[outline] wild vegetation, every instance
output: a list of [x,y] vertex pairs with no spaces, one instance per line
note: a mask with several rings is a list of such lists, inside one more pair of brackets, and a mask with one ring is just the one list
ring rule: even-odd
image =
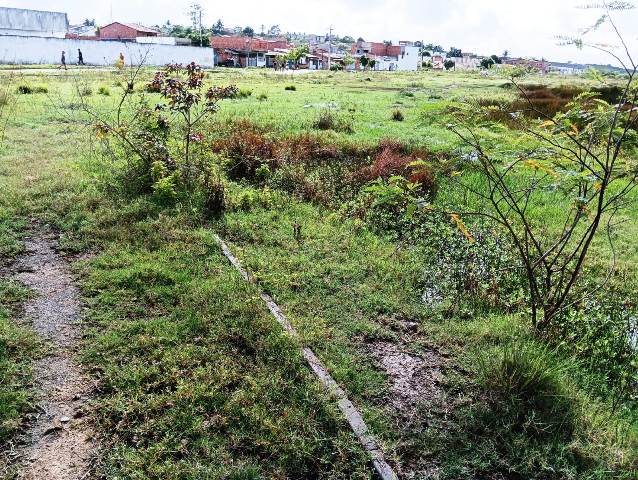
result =
[[[193,64],[78,74],[24,74],[24,85],[47,85],[48,95],[9,93],[21,106],[9,119],[1,164],[0,248],[6,264],[18,252],[31,220],[56,228],[66,253],[84,255],[75,263],[87,309],[82,359],[100,387],[91,414],[105,445],[98,471],[108,478],[371,478],[373,469],[335,405],[302,362],[299,346],[311,346],[357,406],[401,477],[418,478],[633,479],[638,471],[638,393],[636,227],[636,75],[566,79],[516,72],[508,78],[457,72],[379,73],[316,72],[293,76],[255,70],[205,71]],[[5,282],[7,293],[0,314],[0,364],[6,367],[1,383],[0,442],[12,438],[29,410],[28,365],[39,350],[38,342],[16,318],[23,289]],[[298,341],[285,335],[260,301],[258,288],[273,296],[301,335]],[[256,285],[246,284],[221,256],[213,234],[223,236],[255,279]]]

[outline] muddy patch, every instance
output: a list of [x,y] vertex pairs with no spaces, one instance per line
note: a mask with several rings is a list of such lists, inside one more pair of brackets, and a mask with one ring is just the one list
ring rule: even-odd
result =
[[387,401],[392,408],[402,415],[413,413],[424,403],[437,402],[443,395],[442,381],[443,383],[442,357],[432,350],[426,350],[417,354],[408,351],[399,344],[388,342],[377,342],[370,346],[372,355],[379,367],[385,371],[388,376],[390,384]]
[[34,329],[51,347],[48,355],[37,362],[34,368],[34,377],[37,394],[37,413],[30,418],[29,429],[23,439],[24,446],[17,451],[18,478],[24,480],[71,480],[91,478],[91,465],[97,445],[91,428],[85,417],[88,402],[94,387],[90,379],[85,376],[77,358],[76,350],[80,339],[79,321],[81,312],[80,295],[65,259],[55,251],[55,238],[44,234],[30,238],[25,242],[26,252],[14,265],[14,278],[32,289],[34,294],[24,305],[26,319]]

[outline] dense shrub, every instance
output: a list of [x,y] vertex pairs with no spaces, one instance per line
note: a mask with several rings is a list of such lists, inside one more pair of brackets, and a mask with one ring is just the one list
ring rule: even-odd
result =
[[373,163],[366,167],[362,168],[353,175],[355,179],[363,183],[375,180],[379,178],[387,179],[393,176],[402,176],[414,183],[419,183],[421,192],[426,194],[430,197],[434,195],[436,191],[436,180],[434,172],[431,168],[421,165],[417,167],[412,165],[419,160],[424,160],[431,156],[423,151],[415,151],[407,153],[404,145],[399,142],[391,140],[381,140],[379,147],[379,151],[374,158]]
[[[476,104],[483,109],[484,118],[489,121],[501,122],[511,128],[516,128],[521,125],[518,115],[522,114],[529,118],[553,118],[557,113],[566,111],[567,107],[576,97],[584,92],[582,88],[574,86],[567,86],[551,87],[544,85],[530,84],[521,86],[518,92],[518,98],[512,101],[498,98],[480,98],[475,100]],[[591,89],[601,99],[611,104],[617,102],[623,92],[618,86],[604,86]],[[503,87],[512,87],[513,83],[503,84]]]
[[100,86],[98,89],[98,93],[99,95],[108,96],[110,95],[110,91],[108,87],[104,86]]
[[287,85],[289,86],[285,86],[285,90],[288,91],[296,91],[297,89],[295,85]]
[[575,355],[586,369],[603,379],[598,385],[604,385],[606,390],[596,392],[605,396],[609,395],[615,400],[622,402],[628,400],[638,401],[638,311],[630,294],[614,291],[612,295],[598,296],[588,299],[582,306],[573,308],[557,319],[548,335],[549,340],[561,339],[560,346],[568,354]]
[[257,99],[261,102],[262,102],[268,99],[268,95],[262,92],[257,97]]
[[24,84],[26,85],[19,85],[17,88],[16,92],[20,94],[30,94],[34,93],[33,89],[31,86]]
[[212,145],[213,151],[223,154],[227,159],[226,170],[231,179],[244,179],[254,180],[257,169],[262,165],[274,162],[276,150],[275,142],[266,136],[265,130],[246,120],[240,120],[231,124],[229,133]]
[[459,219],[435,216],[429,219],[427,224],[419,225],[415,232],[429,260],[424,271],[423,302],[429,307],[445,316],[470,317],[477,311],[494,308],[503,311],[512,311],[521,305],[525,293],[524,280],[520,273],[518,260],[510,240],[488,224],[475,224],[468,226],[461,224]]

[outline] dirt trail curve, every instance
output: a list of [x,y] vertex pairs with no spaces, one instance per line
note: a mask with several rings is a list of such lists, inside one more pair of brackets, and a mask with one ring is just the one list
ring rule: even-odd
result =
[[77,322],[81,314],[80,294],[69,271],[67,261],[55,251],[56,242],[52,236],[38,232],[26,241],[26,252],[15,264],[16,278],[34,291],[34,295],[25,303],[25,314],[36,332],[51,345],[51,353],[37,362],[34,369],[34,374],[37,391],[37,402],[39,411],[35,416],[25,437],[25,445],[20,452],[20,469],[18,478],[22,480],[75,480],[91,478],[91,462],[96,446],[91,427],[85,418],[85,409],[93,388],[92,382],[84,374],[76,358],[76,350],[80,337]]

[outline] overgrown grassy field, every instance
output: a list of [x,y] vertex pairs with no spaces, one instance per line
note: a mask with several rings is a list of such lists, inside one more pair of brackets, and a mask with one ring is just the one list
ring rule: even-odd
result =
[[[499,242],[469,246],[454,225],[414,226],[391,211],[375,210],[360,193],[376,172],[367,169],[389,141],[400,144],[405,154],[434,159],[456,155],[461,141],[446,128],[456,104],[470,101],[511,102],[517,97],[502,77],[448,72],[276,74],[260,70],[218,70],[206,73],[206,85],[238,85],[240,95],[220,103],[220,109],[202,128],[206,139],[197,146],[200,156],[221,164],[226,206],[222,215],[204,215],[187,201],[164,202],[151,192],[133,197],[119,187],[122,165],[108,161],[84,102],[101,115],[112,112],[129,80],[128,71],[21,72],[11,78],[15,110],[9,119],[0,156],[0,252],[6,265],[21,249],[20,240],[35,223],[59,230],[63,249],[84,259],[75,263],[87,309],[82,355],[88,370],[100,384],[91,411],[105,446],[99,471],[108,478],[373,478],[370,462],[330,397],[320,387],[300,358],[299,345],[310,345],[359,408],[402,478],[473,479],[630,479],[638,476],[638,418],[633,395],[618,402],[611,386],[626,363],[610,361],[611,333],[591,330],[571,338],[541,339],[533,333],[516,279],[499,293],[450,288],[436,308],[422,298],[435,281],[458,282],[456,266],[489,251],[496,271],[509,255]],[[37,353],[36,342],[14,312],[22,290],[8,283],[0,312],[0,365],[7,367],[1,377],[0,442],[18,432],[29,405],[29,362]],[[619,298],[631,298],[638,289],[636,209],[631,207],[615,236],[622,251],[610,289]],[[427,359],[421,366],[426,372],[402,391],[387,364],[399,351],[404,359]],[[299,342],[286,336],[260,301],[257,288],[272,294],[301,335]],[[484,139],[517,148],[536,148],[516,130],[496,124],[480,131]],[[222,235],[257,281],[249,286],[226,264],[212,234]],[[243,178],[226,165],[229,158],[256,158],[264,152],[278,152],[279,160],[247,168]],[[534,209],[534,218],[552,228],[556,212],[565,206],[549,193]],[[440,179],[433,201],[448,205],[469,201],[452,184]],[[596,244],[585,275],[602,276],[610,251],[603,240]],[[526,78],[529,83],[591,87],[595,81],[584,78]],[[153,75],[148,69],[133,87],[140,93]],[[151,103],[161,101],[157,93],[148,93]],[[31,93],[17,93],[19,86],[28,86]],[[467,224],[474,233],[484,226]]]

